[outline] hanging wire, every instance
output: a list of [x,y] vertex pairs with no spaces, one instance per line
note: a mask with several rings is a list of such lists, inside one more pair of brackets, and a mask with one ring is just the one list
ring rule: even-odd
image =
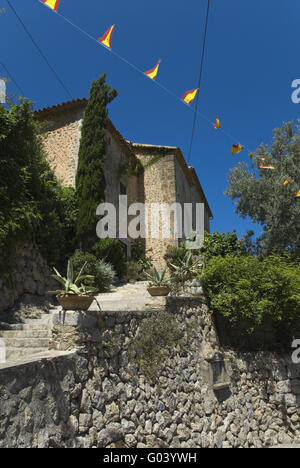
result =
[[208,0],[206,18],[204,36],[202,51],[200,69],[199,73],[198,86],[198,91],[196,100],[196,104],[194,110],[194,117],[190,145],[188,157],[188,165],[190,162],[194,137],[196,125],[197,118],[197,114],[199,102],[199,98],[201,86],[203,71],[206,44],[207,34],[209,16],[210,4],[210,0]]
[[39,53],[46,63],[49,68],[52,72],[55,77],[61,85],[70,98],[73,99],[72,95],[56,71],[53,67],[49,62],[47,58],[33,37],[30,32],[13,6],[10,1],[11,0],[6,0],[9,6],[20,23],[22,27]]
[[18,84],[3,62],[1,61],[0,60],[0,65],[3,67],[6,72],[8,76],[15,85],[19,90],[22,96],[23,95],[24,97],[24,93],[22,89]]

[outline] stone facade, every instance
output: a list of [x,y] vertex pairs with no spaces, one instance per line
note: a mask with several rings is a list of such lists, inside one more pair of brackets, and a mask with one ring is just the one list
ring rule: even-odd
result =
[[[129,206],[134,202],[145,203],[148,208],[151,203],[165,203],[172,204],[176,202],[181,203],[204,203],[205,229],[209,232],[209,220],[212,216],[210,209],[194,169],[188,167],[179,148],[135,144],[124,139],[110,121],[107,132],[107,152],[105,164],[106,192],[105,191],[106,202],[113,203],[117,208],[121,185],[126,188]],[[49,163],[63,184],[74,186],[78,161],[78,153],[80,140],[82,120],[87,101],[81,99],[38,111],[34,114],[39,120],[47,123],[43,136],[44,145]],[[152,256],[155,264],[158,268],[164,268],[165,264],[163,258],[168,245],[178,245],[178,238],[164,239],[160,236],[157,240],[149,237],[145,241],[145,254]],[[120,176],[120,167],[129,164],[134,165],[139,158],[144,165],[155,156],[163,153],[163,157],[150,166],[138,177],[128,177]]]
[[[197,298],[167,298],[166,308],[178,322],[183,334],[182,343],[175,346],[161,365],[154,381],[150,379],[132,362],[128,352],[129,339],[137,336],[145,320],[156,319],[159,310],[139,312],[105,312],[100,317],[96,312],[55,314],[52,347],[62,349],[72,349],[75,345],[78,350],[65,356],[42,360],[0,370],[0,447],[37,447],[108,448],[112,447],[145,448],[267,447],[279,444],[291,444],[300,442],[300,405],[299,366],[292,364],[290,356],[281,357],[265,353],[240,354],[228,351],[222,352],[204,296]],[[212,366],[224,362],[225,370],[220,381]]]

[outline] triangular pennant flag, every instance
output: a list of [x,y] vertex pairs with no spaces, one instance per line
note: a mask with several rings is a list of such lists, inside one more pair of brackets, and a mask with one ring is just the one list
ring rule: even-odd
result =
[[159,66],[161,62],[161,60],[160,58],[156,66],[152,69],[146,72],[144,72],[146,76],[147,75],[150,78],[154,80],[156,80],[156,79],[158,72]]
[[283,184],[283,186],[289,185],[288,184],[292,181],[290,179],[286,179]]
[[190,105],[194,100],[196,96],[199,89],[199,88],[192,90],[185,93],[182,98],[183,101]]
[[113,30],[114,32],[115,25],[114,25],[110,27],[102,37],[97,40],[100,42],[108,48],[111,49],[111,45]]
[[58,10],[58,8],[60,0],[42,0],[43,3],[53,10],[57,12]]
[[216,120],[216,124],[214,124],[214,128],[216,129],[220,129],[221,127],[220,121],[217,117]]
[[298,197],[300,197],[300,189],[296,194],[295,196]]
[[232,149],[231,154],[237,154],[241,152],[244,148],[242,145],[238,144],[234,144],[233,146],[232,144]]

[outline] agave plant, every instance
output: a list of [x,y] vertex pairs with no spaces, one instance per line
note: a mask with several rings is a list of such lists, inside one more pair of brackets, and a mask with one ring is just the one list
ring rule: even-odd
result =
[[80,283],[86,279],[93,279],[94,277],[90,275],[83,275],[84,270],[86,266],[86,262],[82,267],[78,275],[74,281],[74,274],[72,261],[70,258],[68,262],[67,273],[67,278],[64,277],[54,268],[55,275],[51,276],[58,281],[58,282],[64,286],[64,289],[60,289],[55,291],[49,291],[48,294],[63,296],[74,295],[88,295],[96,291],[96,288],[86,287],[84,284]]
[[146,271],[146,276],[150,279],[149,286],[150,287],[154,287],[152,286],[159,287],[169,286],[169,282],[166,278],[165,280],[166,270],[166,269],[162,272],[159,271],[154,267],[151,273],[147,273]]
[[201,259],[194,260],[193,257],[192,252],[188,251],[182,260],[180,260],[179,265],[175,265],[171,263],[170,264],[174,271],[173,274],[176,280],[177,279],[183,279],[189,277],[193,277],[197,275],[199,271],[202,267],[202,264]]

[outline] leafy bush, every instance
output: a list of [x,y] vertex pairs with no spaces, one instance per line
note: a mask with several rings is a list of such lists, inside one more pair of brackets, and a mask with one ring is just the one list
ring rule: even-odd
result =
[[187,250],[184,243],[181,247],[169,246],[168,247],[165,256],[164,254],[164,259],[169,267],[171,263],[172,264],[176,266],[179,266],[184,259],[185,256],[187,252]]
[[91,275],[93,279],[88,278],[82,282],[87,286],[91,286],[96,287],[99,292],[103,292],[107,291],[113,282],[115,278],[115,273],[113,267],[109,264],[102,260],[98,260],[97,257],[90,253],[86,253],[80,250],[76,250],[72,258],[74,271],[74,275],[78,275],[83,265],[86,263],[86,265],[84,270],[87,275]]
[[126,259],[124,251],[121,244],[117,239],[112,239],[108,238],[106,239],[102,239],[97,242],[93,247],[91,251],[98,259],[101,259],[108,263],[112,265],[119,279],[123,278],[126,272]]
[[126,276],[127,280],[136,281],[140,279],[140,266],[138,262],[131,261],[127,263],[127,272]]
[[145,257],[145,249],[143,241],[142,241],[139,239],[138,239],[131,242],[131,258],[132,260],[137,262],[141,259]]
[[288,327],[298,326],[300,318],[300,266],[291,262],[285,258],[274,256],[269,257],[262,261],[250,256],[239,257],[235,256],[228,256],[224,258],[220,257],[211,258],[203,274],[202,279],[213,309],[226,318],[230,323],[245,326],[249,334],[258,326],[265,322],[271,322],[275,324],[283,324]]
[[245,255],[246,251],[243,240],[239,239],[235,231],[231,233],[222,233],[216,232],[212,234],[206,233],[205,234],[203,247],[201,251],[204,255],[206,261],[209,261],[211,258],[219,256],[224,257],[228,255]]
[[96,281],[100,292],[104,292],[109,290],[115,279],[116,274],[111,264],[105,262],[105,261],[101,260],[99,262],[98,260],[97,272]]

